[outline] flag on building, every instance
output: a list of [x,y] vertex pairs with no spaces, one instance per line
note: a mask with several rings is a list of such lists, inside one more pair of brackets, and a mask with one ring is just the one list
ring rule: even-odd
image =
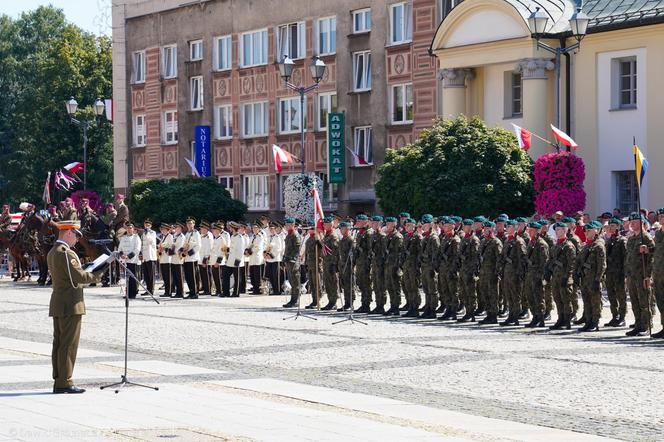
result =
[[81,171],[84,170],[85,164],[86,163],[80,162],[73,162],[64,166],[64,169],[71,173],[76,173]]
[[185,160],[190,167],[193,176],[200,177],[200,174],[197,169],[194,163],[194,162],[187,158],[185,158]]
[[50,190],[50,186],[51,172],[48,172],[44,187],[44,189],[42,197],[43,200],[46,205],[51,204]]
[[273,154],[275,162],[275,169],[278,173],[282,173],[282,164],[294,164],[293,156],[288,152],[278,146],[273,144],[272,146]]
[[368,163],[363,156],[347,147],[345,148],[351,153],[353,160],[353,166],[357,167],[362,166],[366,166],[369,164]]
[[639,190],[641,186],[648,168],[648,162],[646,158],[635,143],[633,147],[634,152],[635,164],[636,179]]
[[560,143],[567,146],[572,148],[573,150],[577,150],[578,145],[571,137],[561,130],[552,125],[551,126],[552,132],[555,139]]
[[113,121],[114,117],[113,99],[105,99],[105,114],[108,121]]
[[324,212],[323,211],[322,206],[317,189],[316,190],[315,186],[312,192],[314,203],[314,223],[316,227],[321,230],[323,229]]
[[531,148],[532,142],[532,133],[523,128],[512,123],[519,147],[527,152]]

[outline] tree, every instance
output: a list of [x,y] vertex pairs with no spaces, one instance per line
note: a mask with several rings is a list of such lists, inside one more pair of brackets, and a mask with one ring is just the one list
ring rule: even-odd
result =
[[130,204],[132,221],[141,223],[147,218],[151,218],[156,226],[163,222],[183,221],[189,216],[194,216],[199,221],[203,219],[211,222],[219,220],[242,220],[248,207],[240,201],[233,199],[227,190],[213,178],[200,178],[189,177],[180,179],[135,181],[130,187]]
[[379,179],[375,187],[380,206],[385,213],[392,214],[407,211],[416,217],[428,212],[437,215],[450,214],[469,216],[481,214],[493,216],[504,212],[515,216],[531,214],[533,210],[532,162],[527,153],[519,148],[512,133],[501,128],[488,128],[480,118],[459,117],[453,120],[436,120],[431,128],[422,131],[415,143],[399,149],[388,149],[385,162],[378,170]]

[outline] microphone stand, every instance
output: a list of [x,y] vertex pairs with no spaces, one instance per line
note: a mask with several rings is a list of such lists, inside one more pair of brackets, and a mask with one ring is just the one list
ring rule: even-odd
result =
[[[121,380],[118,382],[106,385],[100,387],[101,391],[107,388],[115,387],[115,393],[118,394],[120,389],[130,386],[135,386],[151,389],[158,391],[159,387],[150,386],[133,382],[128,379],[127,371],[128,361],[128,331],[129,309],[129,300],[127,288],[127,278],[131,277],[142,287],[155,303],[160,304],[158,300],[154,296],[140,280],[135,275],[132,271],[128,269],[127,265],[119,259],[116,260],[124,272],[124,287],[120,285],[121,292],[124,292],[125,308],[125,325],[124,358],[124,372],[121,376]],[[108,247],[104,247],[107,253],[111,253]]]

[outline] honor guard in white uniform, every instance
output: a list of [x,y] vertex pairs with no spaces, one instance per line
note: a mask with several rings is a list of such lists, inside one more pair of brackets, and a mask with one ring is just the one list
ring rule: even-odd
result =
[[154,283],[156,270],[157,256],[157,237],[156,233],[152,228],[152,222],[149,218],[144,221],[144,229],[140,239],[142,244],[141,251],[142,264],[141,268],[145,284],[147,289],[150,293],[154,294]]
[[210,259],[213,241],[213,236],[210,232],[210,224],[206,221],[202,221],[200,227],[201,247],[200,245],[199,271],[202,289],[204,295],[211,296],[210,273]]
[[281,234],[281,227],[275,222],[270,224],[269,231],[268,244],[264,253],[266,264],[265,274],[270,282],[271,288],[271,295],[281,295],[282,293],[281,287],[283,280],[283,276],[281,273],[281,264],[285,243],[282,235]]
[[266,246],[267,239],[259,223],[255,223],[252,227],[253,235],[246,250],[249,260],[249,272],[252,288],[252,294],[258,295],[261,294],[261,284],[264,274],[264,268],[265,260],[264,253]]
[[188,290],[188,295],[185,299],[197,299],[198,297],[197,267],[200,257],[200,253],[201,239],[200,234],[195,228],[195,220],[189,217],[186,221],[187,232],[185,234],[185,244],[181,254],[184,260],[184,272]]
[[172,290],[171,265],[174,243],[173,235],[170,232],[172,227],[168,224],[162,223],[160,227],[160,234],[157,239],[157,256],[164,285],[164,294],[160,295],[160,297],[170,297]]
[[[118,248],[120,255],[124,259],[128,269],[135,275],[137,275],[137,271],[140,264],[139,254],[141,253],[142,245],[141,240],[135,231],[135,227],[132,222],[126,225],[127,233],[121,239]],[[137,283],[135,279],[127,275],[126,282],[128,289],[127,295],[130,299],[134,299],[137,295],[138,289]]]
[[177,222],[175,226],[175,232],[173,236],[173,246],[170,252],[171,260],[172,291],[176,293],[171,297],[178,298],[183,298],[183,265],[184,261],[183,256],[183,252],[185,245],[186,238],[183,232],[186,228],[185,224],[181,222]]
[[223,222],[219,222],[212,225],[212,229],[213,239],[211,248],[209,265],[211,266],[212,280],[215,288],[215,292],[212,296],[223,297],[221,278],[226,262],[229,244],[229,235],[222,230],[224,226]]
[[230,277],[233,276],[234,280],[234,285],[231,297],[238,297],[243,292],[244,264],[244,252],[246,248],[245,236],[240,233],[240,224],[236,222],[232,221],[227,224],[231,231],[231,235],[228,256],[226,264],[226,275],[224,275],[223,288],[225,295],[230,288]]

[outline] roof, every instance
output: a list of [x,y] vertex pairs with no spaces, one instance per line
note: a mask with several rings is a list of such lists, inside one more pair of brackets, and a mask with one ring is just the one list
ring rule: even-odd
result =
[[589,32],[599,32],[608,28],[623,27],[634,27],[653,23],[658,21],[664,19],[664,0],[587,0],[583,6],[583,11],[590,17]]

